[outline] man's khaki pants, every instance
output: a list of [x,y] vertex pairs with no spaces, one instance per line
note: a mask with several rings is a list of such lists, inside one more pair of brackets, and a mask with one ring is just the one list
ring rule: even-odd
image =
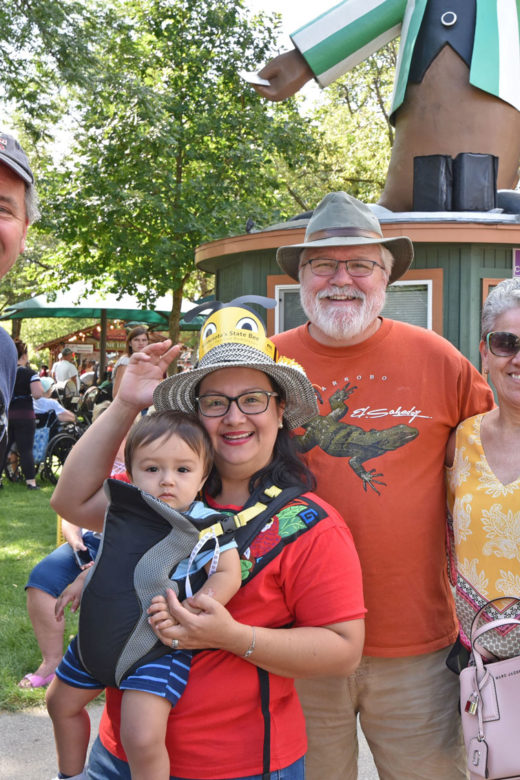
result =
[[357,715],[370,748],[381,780],[465,780],[467,773],[458,706],[459,688],[458,677],[444,666],[448,648],[431,654],[395,659],[364,657],[358,669],[348,678],[321,678],[297,681],[297,688],[306,718],[309,745],[306,760],[306,780],[356,780],[358,755]]

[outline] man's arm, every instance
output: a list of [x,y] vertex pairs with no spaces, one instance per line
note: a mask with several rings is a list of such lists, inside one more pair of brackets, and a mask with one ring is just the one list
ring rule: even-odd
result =
[[462,370],[460,384],[458,389],[459,405],[459,418],[456,422],[454,427],[464,420],[475,415],[489,411],[496,406],[493,393],[487,381],[473,365],[469,360],[463,358]]
[[256,91],[264,97],[272,101],[281,101],[293,95],[306,83],[315,76],[304,58],[296,48],[278,56],[269,62],[259,73],[260,77],[266,79],[270,82],[270,86],[253,85]]
[[269,62],[258,74],[271,82],[270,87],[254,86],[257,92],[270,100],[279,101],[294,94],[314,76],[322,88],[327,86],[400,34],[401,25],[408,0],[344,0],[308,23],[291,35],[295,50],[283,54]]

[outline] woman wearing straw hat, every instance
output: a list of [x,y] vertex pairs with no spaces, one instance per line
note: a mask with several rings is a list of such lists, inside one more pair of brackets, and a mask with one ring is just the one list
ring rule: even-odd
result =
[[[292,680],[297,677],[349,674],[357,665],[362,650],[364,612],[359,564],[349,532],[334,509],[308,491],[314,480],[293,450],[289,431],[317,414],[315,393],[299,364],[279,356],[255,313],[235,304],[214,312],[203,325],[196,369],[161,380],[167,367],[181,349],[166,342],[155,344],[132,356],[116,399],[103,416],[103,425],[92,425],[69,455],[52,502],[75,523],[101,526],[107,502],[101,487],[119,445],[138,412],[153,401],[157,409],[197,411],[213,442],[216,463],[204,490],[204,500],[217,511],[236,512],[273,484],[282,489],[299,486],[302,493],[273,514],[242,554],[242,587],[225,608],[208,596],[195,599],[198,615],[185,609],[171,592],[151,608],[151,621],[162,641],[175,648],[198,650],[186,691],[170,716],[167,738],[172,778],[209,780],[229,778],[301,780],[304,776],[305,725]],[[90,757],[88,777],[97,780],[130,777],[119,739],[120,692],[109,689],[100,732]],[[72,484],[77,500],[72,508],[69,499]]]

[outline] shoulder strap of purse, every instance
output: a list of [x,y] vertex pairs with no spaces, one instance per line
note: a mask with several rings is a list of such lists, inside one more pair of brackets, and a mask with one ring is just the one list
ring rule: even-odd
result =
[[516,604],[520,612],[520,599],[513,596],[501,596],[488,601],[475,613],[472,623],[470,633],[470,640],[472,637],[473,633],[477,631],[478,621],[482,614],[484,612],[488,610],[490,606],[497,602],[506,601],[513,602],[501,613],[499,613],[503,618],[508,612],[510,617],[515,617],[510,614],[516,603]]

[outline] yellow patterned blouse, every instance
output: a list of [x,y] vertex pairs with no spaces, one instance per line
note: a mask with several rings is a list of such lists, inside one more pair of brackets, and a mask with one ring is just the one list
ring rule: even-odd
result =
[[[454,555],[451,580],[455,580],[455,603],[461,630],[461,641],[468,647],[472,621],[477,611],[489,600],[501,597],[520,597],[520,478],[506,486],[495,476],[488,463],[481,443],[480,432],[483,413],[466,420],[457,427],[455,456],[453,466],[447,470],[448,505],[452,519],[451,529]],[[486,635],[482,645],[498,657],[507,657],[520,653],[520,629],[508,628],[504,631],[499,629]],[[502,601],[486,609],[485,618],[519,617],[520,604]]]

